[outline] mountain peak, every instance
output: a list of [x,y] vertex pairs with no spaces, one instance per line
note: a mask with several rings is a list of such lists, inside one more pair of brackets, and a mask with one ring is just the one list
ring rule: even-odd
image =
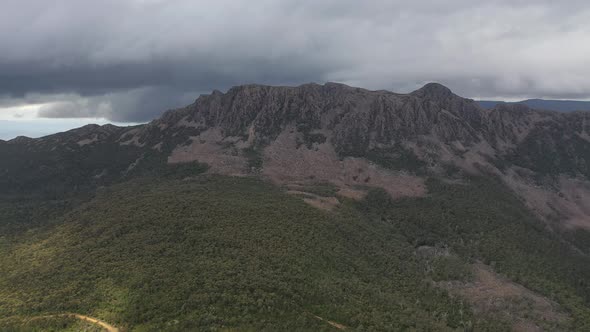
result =
[[35,139],[25,136],[21,136],[23,135],[19,136],[18,136],[11,140],[10,141],[14,143],[26,143],[34,140]]
[[429,98],[436,99],[445,98],[445,99],[449,97],[454,96],[453,92],[448,88],[442,84],[432,82],[434,83],[428,83],[421,88],[411,93],[412,95],[424,98]]

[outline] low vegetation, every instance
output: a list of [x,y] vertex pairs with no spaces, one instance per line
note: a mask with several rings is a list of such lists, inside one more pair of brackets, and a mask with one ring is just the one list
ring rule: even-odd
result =
[[394,147],[385,149],[374,149],[370,150],[363,156],[369,160],[387,169],[399,170],[403,170],[422,175],[426,174],[426,163],[418,158],[412,151],[400,145]]
[[9,332],[78,332],[82,331],[87,332],[102,332],[105,330],[91,323],[77,319],[73,317],[59,316],[41,316],[28,319],[23,319],[16,317],[12,318],[0,319],[0,327],[2,327],[2,331]]

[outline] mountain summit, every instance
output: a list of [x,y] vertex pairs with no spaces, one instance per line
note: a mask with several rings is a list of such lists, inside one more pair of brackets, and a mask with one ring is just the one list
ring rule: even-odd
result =
[[411,93],[411,94],[421,98],[438,99],[445,99],[450,97],[454,95],[450,89],[443,85],[439,83],[428,83],[421,88]]

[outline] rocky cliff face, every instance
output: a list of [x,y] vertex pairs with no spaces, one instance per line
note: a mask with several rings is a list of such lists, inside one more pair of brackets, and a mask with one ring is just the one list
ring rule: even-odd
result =
[[[171,163],[195,161],[208,163],[211,172],[235,175],[260,175],[293,188],[309,182],[329,182],[352,197],[362,196],[365,187],[384,186],[393,196],[426,195],[423,180],[431,175],[457,180],[468,174],[498,177],[522,197],[525,203],[546,220],[590,228],[590,113],[558,113],[533,110],[521,105],[502,104],[491,110],[482,109],[475,101],[457,96],[444,86],[432,83],[410,94],[398,94],[386,91],[371,91],[334,83],[322,85],[308,84],[297,87],[279,87],[252,85],[234,87],[224,94],[218,91],[199,97],[193,104],[181,109],[166,112],[161,118],[147,125],[128,128],[89,126],[73,131],[36,140],[19,139],[0,144],[1,154],[13,147],[54,156],[58,150],[88,152],[107,146],[125,157],[119,167],[95,167],[88,175],[99,179],[106,174],[122,176],[157,155]],[[4,164],[5,172],[10,173],[10,168]]]
[[286,126],[295,125],[303,133],[319,130],[330,130],[333,134],[332,141],[338,151],[345,155],[363,154],[366,150],[380,144],[388,144],[427,135],[435,134],[446,142],[458,140],[468,143],[477,141],[477,131],[482,125],[482,112],[473,101],[458,97],[442,85],[430,84],[410,95],[402,95],[384,91],[371,91],[328,82],[326,85],[307,84],[299,87],[276,87],[252,85],[232,88],[225,94],[218,92],[200,98],[192,105],[182,110],[168,112],[158,122],[162,124],[197,128],[203,130],[210,128],[220,128],[224,136],[247,136],[251,143],[258,145],[265,145],[275,139]]

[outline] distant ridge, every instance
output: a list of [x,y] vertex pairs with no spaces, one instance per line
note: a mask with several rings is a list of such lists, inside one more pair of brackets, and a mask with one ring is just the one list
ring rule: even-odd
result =
[[511,104],[523,104],[531,108],[543,110],[546,110],[562,112],[585,111],[590,111],[590,101],[562,100],[529,99],[524,101],[514,102],[492,101],[487,101],[483,100],[478,102],[480,106],[487,109],[491,109],[502,103]]

